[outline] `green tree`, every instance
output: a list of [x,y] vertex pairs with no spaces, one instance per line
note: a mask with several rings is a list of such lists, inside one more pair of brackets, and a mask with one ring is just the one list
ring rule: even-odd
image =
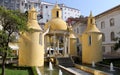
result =
[[16,39],[12,37],[16,35],[13,34],[18,33],[19,35],[19,32],[25,32],[27,29],[26,23],[27,21],[27,17],[23,14],[18,11],[8,10],[1,7],[0,8],[0,24],[2,27],[2,29],[0,31],[0,50],[2,58],[2,74],[0,75],[5,75],[5,61],[9,51],[11,50],[9,46],[9,43],[14,41]]

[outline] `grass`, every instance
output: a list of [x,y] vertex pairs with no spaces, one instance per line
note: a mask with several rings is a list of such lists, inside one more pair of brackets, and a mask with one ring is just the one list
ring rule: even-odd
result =
[[[9,68],[5,69],[5,75],[29,75],[29,74],[28,70],[16,70],[8,69]],[[0,69],[0,74],[1,72],[1,67]]]
[[[5,75],[33,75],[32,71],[30,67],[23,67],[13,66],[12,64],[10,65],[6,65],[5,71]],[[1,68],[1,64],[0,66],[0,75],[2,70]]]

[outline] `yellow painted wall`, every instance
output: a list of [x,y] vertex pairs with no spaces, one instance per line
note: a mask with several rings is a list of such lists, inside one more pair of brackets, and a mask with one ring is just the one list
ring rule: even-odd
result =
[[[96,32],[92,33],[84,33],[82,36],[82,62],[84,63],[91,64],[93,61],[96,62],[102,61],[102,48],[101,50],[102,44],[102,34],[98,33],[94,33]],[[88,43],[88,38],[90,34],[92,38],[91,42],[92,40],[92,44],[90,46]]]
[[72,56],[76,56],[77,54],[77,48],[76,43],[76,41],[77,43],[76,38],[70,38],[70,55]]
[[[22,35],[21,36],[19,44],[20,49],[19,50],[19,66],[43,66],[44,64],[44,46],[40,44],[39,39],[40,38],[42,38],[38,35],[41,33],[37,32],[34,32],[30,33],[25,33]],[[43,41],[42,44],[44,44]]]

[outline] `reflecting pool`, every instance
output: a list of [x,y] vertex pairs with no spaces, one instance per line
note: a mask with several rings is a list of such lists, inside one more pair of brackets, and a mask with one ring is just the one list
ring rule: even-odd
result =
[[74,75],[70,73],[69,72],[62,69],[61,69],[55,65],[53,65],[53,70],[50,70],[49,68],[49,64],[48,63],[43,66],[45,67],[41,67],[39,68],[41,73],[43,74],[41,75],[59,75],[59,70],[61,70],[62,74],[63,75]]

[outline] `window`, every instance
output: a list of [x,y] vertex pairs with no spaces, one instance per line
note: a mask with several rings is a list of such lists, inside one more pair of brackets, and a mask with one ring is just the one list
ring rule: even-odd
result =
[[48,6],[45,7],[48,8]]
[[38,5],[37,3],[34,3],[34,4],[35,9]]
[[92,24],[92,19],[90,19],[90,24]]
[[48,22],[48,19],[46,19],[46,22]]
[[29,10],[31,7],[31,5],[29,5]]
[[40,33],[39,36],[39,44],[42,45],[42,33]]
[[18,4],[16,4],[16,6],[18,9],[20,5]]
[[11,3],[14,3],[14,0],[11,0]]
[[8,1],[9,0],[4,0],[6,1],[2,0],[7,3]]
[[111,52],[114,52],[114,46],[111,46]]
[[105,27],[105,22],[103,20],[101,23],[101,29],[104,29]]
[[102,51],[105,52],[105,46],[102,46]]
[[26,2],[25,5],[25,9],[29,8],[28,7]]
[[110,21],[110,26],[114,26],[114,18],[111,18]]
[[24,3],[22,0],[22,5],[23,7]]
[[56,16],[59,17],[59,12],[58,10]]
[[66,15],[64,18],[66,19]]
[[114,41],[115,37],[115,36],[114,32],[111,32],[110,37],[111,37],[111,41]]
[[18,4],[20,1],[21,0],[17,0]]
[[92,46],[91,45],[92,41],[92,37],[90,35],[88,38],[88,45]]
[[102,39],[103,43],[105,40],[105,36],[106,35],[102,34]]

